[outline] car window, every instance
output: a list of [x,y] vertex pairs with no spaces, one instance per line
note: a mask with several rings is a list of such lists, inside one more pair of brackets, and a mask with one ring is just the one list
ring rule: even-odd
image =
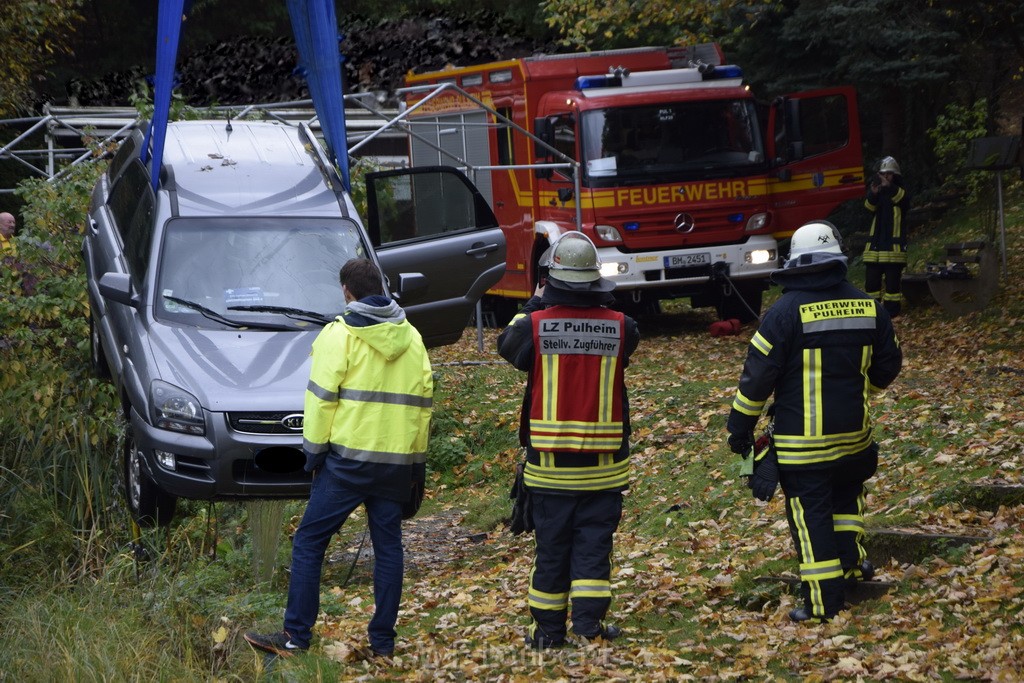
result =
[[142,281],[147,270],[153,233],[153,216],[155,204],[155,198],[152,188],[147,185],[142,189],[137,208],[130,222],[125,237],[125,256],[131,273],[137,281]]
[[346,219],[269,218],[214,218],[202,219],[180,218],[169,221],[163,235],[154,309],[158,317],[194,324],[209,324],[193,309],[167,298],[171,297],[195,303],[223,315],[242,320],[262,320],[276,313],[238,312],[237,306],[286,307],[333,317],[344,309],[344,301],[338,275],[341,266],[351,258],[368,256],[367,247],[356,224]]
[[112,158],[107,171],[108,177],[115,181],[126,164],[134,158],[138,158],[139,149],[142,141],[142,133],[138,130],[134,130],[121,144],[119,148]]
[[145,193],[145,189],[149,186],[148,174],[141,160],[137,159],[131,161],[122,174],[113,185],[107,202],[122,240],[126,239],[129,226],[137,208],[139,197]]

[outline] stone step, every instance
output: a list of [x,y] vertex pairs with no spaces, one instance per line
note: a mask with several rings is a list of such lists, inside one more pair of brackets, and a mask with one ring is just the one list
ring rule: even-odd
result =
[[989,540],[991,536],[938,533],[930,533],[892,529],[867,529],[864,544],[868,553],[868,559],[877,567],[884,567],[892,560],[902,563],[918,564],[930,556],[940,555],[950,548],[983,543]]
[[[846,595],[847,603],[856,604],[867,600],[880,598],[891,590],[895,589],[898,584],[885,581],[873,580],[865,582],[859,582],[856,587],[847,591]],[[798,593],[801,581],[799,577],[788,575],[769,575],[755,578],[755,582],[761,584],[774,584],[781,583],[788,586],[792,593]]]
[[970,483],[955,487],[955,497],[963,501],[964,505],[975,509],[996,512],[1001,506],[1012,507],[1024,504],[1024,484],[994,483]]

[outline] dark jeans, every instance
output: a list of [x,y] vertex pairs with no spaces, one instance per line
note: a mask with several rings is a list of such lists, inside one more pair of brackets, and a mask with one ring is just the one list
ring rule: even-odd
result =
[[308,647],[311,637],[311,631],[319,611],[321,572],[325,553],[332,536],[339,530],[353,510],[361,504],[365,504],[374,554],[374,589],[375,611],[368,628],[370,644],[377,651],[389,651],[394,648],[395,630],[403,582],[404,560],[401,538],[402,503],[361,493],[346,488],[342,480],[330,474],[326,468],[320,468],[313,479],[308,505],[293,540],[291,572],[284,627],[294,642]]

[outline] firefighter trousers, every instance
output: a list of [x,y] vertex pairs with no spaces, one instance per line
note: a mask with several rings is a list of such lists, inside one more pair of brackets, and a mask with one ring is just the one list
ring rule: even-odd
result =
[[798,554],[802,594],[805,607],[813,618],[831,618],[844,607],[846,583],[861,578],[860,564],[867,558],[863,545],[865,482],[876,472],[878,457],[878,448],[874,444],[863,452],[843,457],[824,468],[780,467],[780,483],[786,498],[786,508],[790,531]]
[[533,489],[533,515],[535,526],[536,556],[530,579],[528,602],[533,622],[530,629],[530,637],[542,636],[550,642],[561,643],[566,637],[568,607],[571,599],[573,631],[580,636],[587,637],[599,634],[611,600],[610,572],[613,537],[621,517],[623,495],[617,491],[601,491],[567,495],[543,493]]

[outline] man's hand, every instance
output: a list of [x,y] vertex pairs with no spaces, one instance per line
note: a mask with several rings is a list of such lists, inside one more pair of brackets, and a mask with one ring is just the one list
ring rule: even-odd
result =
[[731,434],[728,438],[728,443],[730,450],[744,458],[748,457],[754,443],[753,433],[745,433],[743,434]]
[[773,446],[766,455],[759,461],[755,462],[754,473],[748,480],[748,485],[751,489],[754,497],[762,501],[767,502],[772,498],[779,482],[779,473],[776,453]]

